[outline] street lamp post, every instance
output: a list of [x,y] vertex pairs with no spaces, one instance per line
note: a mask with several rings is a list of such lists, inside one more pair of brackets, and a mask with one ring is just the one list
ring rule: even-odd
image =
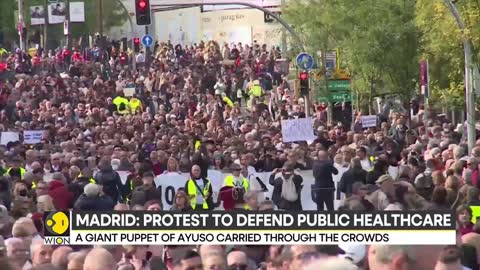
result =
[[464,49],[465,61],[465,95],[467,115],[467,129],[468,149],[470,154],[474,146],[476,140],[475,119],[475,101],[473,89],[472,85],[473,65],[472,61],[473,53],[473,47],[471,42],[467,36],[463,33],[465,29],[465,25],[463,21],[459,12],[451,0],[444,0],[445,3],[454,17],[459,28],[462,32],[463,45]]

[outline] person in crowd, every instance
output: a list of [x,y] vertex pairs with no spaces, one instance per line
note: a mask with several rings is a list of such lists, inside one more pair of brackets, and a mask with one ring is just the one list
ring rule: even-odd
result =
[[186,193],[183,189],[179,189],[176,193],[175,196],[175,200],[174,204],[171,209],[171,210],[180,211],[184,212],[192,210],[189,200],[189,198]]
[[84,188],[84,192],[78,199],[75,203],[74,208],[75,210],[84,211],[104,211],[113,210],[115,203],[111,197],[103,195],[100,186],[92,183],[88,183]]
[[115,270],[117,262],[115,260],[113,256],[110,252],[103,248],[95,248],[91,250],[90,250],[86,256],[83,265],[83,269],[86,270]]
[[258,197],[258,193],[257,191],[249,190],[244,194],[245,206],[245,210],[258,210],[259,206]]
[[193,165],[191,171],[191,179],[188,180],[185,185],[185,189],[189,197],[189,201],[191,206],[193,210],[208,210],[212,209],[213,203],[212,196],[213,194],[211,182],[208,178],[202,177],[202,173],[201,169],[199,165]]
[[231,251],[227,256],[227,265],[229,269],[238,269],[253,270],[255,269],[250,268],[248,258],[246,253],[242,251]]
[[95,182],[102,187],[102,192],[116,202],[122,200],[121,195],[122,185],[121,180],[119,174],[112,169],[111,162],[109,158],[103,158],[99,164],[100,171],[95,175]]
[[178,265],[178,269],[185,270],[203,270],[203,264],[202,259],[198,253],[192,250],[186,252],[182,258],[177,262],[174,264]]
[[31,251],[30,253],[31,255],[31,263],[32,267],[36,267],[45,264],[47,264],[51,263],[52,254],[53,250],[52,246],[45,245],[43,239],[36,239],[34,240],[33,240],[30,247]]
[[73,203],[74,195],[68,189],[65,177],[62,173],[54,173],[52,177],[52,181],[49,182],[49,188],[48,195],[53,199],[53,203],[55,207],[55,209],[61,211],[65,211],[72,207]]
[[351,164],[349,169],[341,176],[341,179],[339,185],[339,190],[344,193],[345,193],[347,197],[351,196],[352,192],[353,185],[355,182],[359,182],[364,184],[366,183],[366,179],[367,171],[364,170],[361,164],[360,158],[356,158],[356,157],[351,160]]
[[238,199],[236,200],[235,207],[237,209],[242,209],[246,208],[244,195],[249,189],[249,183],[248,179],[242,176],[241,173],[241,166],[235,163],[231,165],[232,175],[228,175],[225,179],[224,182],[224,187],[232,187],[236,193]]
[[10,258],[12,265],[18,269],[22,269],[24,267],[29,267],[30,263],[28,261],[30,258],[30,245],[28,242],[24,241],[20,238],[9,238],[5,240],[6,252],[7,257]]
[[466,205],[460,205],[456,210],[456,212],[458,223],[460,227],[459,229],[462,235],[473,232],[473,229],[474,225],[471,220],[472,218],[472,209]]
[[227,270],[227,262],[223,253],[219,252],[212,251],[202,255],[202,259],[201,257],[203,263],[204,269],[219,270]]
[[52,254],[51,255],[51,263],[52,265],[61,269],[68,269],[69,257],[73,250],[71,247],[67,246],[60,246],[53,250]]
[[269,183],[274,186],[274,188],[272,196],[272,200],[279,209],[288,210],[302,210],[301,199],[301,193],[303,178],[294,172],[294,165],[291,163],[285,163],[281,171],[277,170],[274,170],[270,176]]
[[322,211],[325,205],[328,211],[334,210],[334,194],[335,188],[332,176],[338,174],[338,171],[333,165],[328,158],[327,152],[323,151],[318,151],[318,160],[314,163],[313,168],[313,173],[315,180],[315,185],[313,188],[316,190],[311,193],[316,195],[314,200],[317,205],[317,210]]

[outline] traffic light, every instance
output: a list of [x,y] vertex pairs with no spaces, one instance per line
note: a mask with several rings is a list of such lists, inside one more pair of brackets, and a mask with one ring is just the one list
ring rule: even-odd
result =
[[134,50],[136,53],[140,52],[140,39],[137,37],[133,39],[134,46]]
[[303,71],[299,73],[300,87],[300,93],[303,95],[308,95],[309,89],[309,82],[308,73],[307,71]]
[[135,0],[136,4],[136,19],[137,25],[150,25],[151,23],[151,13],[149,0]]

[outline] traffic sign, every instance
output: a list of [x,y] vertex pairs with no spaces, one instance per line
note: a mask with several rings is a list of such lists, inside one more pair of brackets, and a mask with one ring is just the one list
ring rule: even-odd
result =
[[349,80],[329,80],[327,84],[328,90],[331,91],[346,91],[350,90],[351,84]]
[[144,35],[141,40],[143,45],[146,47],[150,47],[153,43],[153,37],[149,35]]
[[308,70],[312,69],[313,65],[314,65],[314,61],[312,56],[304,52],[298,55],[296,59],[296,63],[297,67],[304,70]]

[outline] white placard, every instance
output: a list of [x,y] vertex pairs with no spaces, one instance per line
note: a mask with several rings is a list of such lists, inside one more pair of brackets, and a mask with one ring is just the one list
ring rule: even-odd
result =
[[284,143],[300,141],[310,141],[316,138],[313,132],[313,120],[310,118],[298,118],[300,119],[286,120],[282,120],[281,124],[282,126],[282,137]]
[[24,144],[35,144],[40,143],[43,138],[43,135],[44,131],[42,130],[27,130],[23,132],[24,142]]
[[55,3],[49,4],[48,9],[48,15],[49,23],[52,24],[57,24],[62,23],[65,21],[66,15],[67,10],[64,2],[59,2]]
[[[155,179],[156,187],[161,191],[162,203],[165,210],[169,210],[173,206],[176,193],[179,188],[185,187],[186,182],[190,177],[189,173],[168,173],[159,175]],[[317,205],[312,199],[312,193],[311,188],[315,181],[312,170],[306,170],[304,171],[296,171],[303,179],[301,194],[301,202],[303,210],[317,210]],[[259,196],[259,201],[263,201],[265,199],[272,199],[273,191],[273,186],[269,184],[269,178],[272,172],[264,172],[260,173],[256,173],[254,176],[249,178],[250,186],[256,190],[260,191],[259,184],[255,177],[257,177],[265,184],[268,190]],[[208,170],[208,177],[212,184],[212,198],[215,203],[218,198],[218,191],[222,188],[224,180],[229,174],[214,170]],[[336,210],[343,205],[344,194],[336,196],[335,195],[334,204],[335,211]],[[120,175],[122,179],[122,183],[125,183],[126,179],[126,175],[124,176]],[[340,181],[339,177],[336,181]]]
[[10,142],[14,142],[19,141],[19,133],[17,132],[2,132],[1,134],[0,145],[5,145],[5,146]]
[[[189,178],[189,174],[171,173],[168,173],[159,175],[155,179],[155,183],[161,194],[161,197],[164,210],[170,210],[174,203],[175,199],[175,195],[178,189],[185,186],[186,182]],[[214,188],[213,183],[211,188]]]
[[362,127],[364,128],[375,127],[377,126],[377,116],[375,115],[368,115],[364,116],[361,116]]
[[133,96],[135,92],[135,88],[123,88],[123,92],[126,98],[127,97],[131,97]]
[[30,15],[31,25],[41,25],[45,24],[45,10],[43,6],[31,6],[30,9]]
[[85,2],[70,2],[69,6],[70,14],[70,18],[71,22],[85,22],[84,3]]

